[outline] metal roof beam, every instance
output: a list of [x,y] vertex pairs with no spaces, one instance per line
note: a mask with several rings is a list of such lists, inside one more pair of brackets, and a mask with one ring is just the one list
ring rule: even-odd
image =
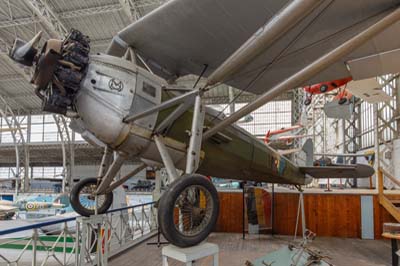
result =
[[[57,14],[57,18],[60,22],[60,19],[70,19],[78,17],[82,17],[95,15],[113,12],[117,12],[123,9],[120,4],[112,4],[108,5],[75,10],[68,11]],[[0,28],[4,28],[16,26],[20,26],[27,25],[40,22],[44,22],[38,17],[27,17],[10,20],[4,20],[0,21]],[[32,8],[33,9],[32,5],[28,5]],[[29,1],[31,0],[24,0]]]
[[26,18],[21,18],[10,20],[6,20],[0,21],[0,28],[5,28],[18,26],[22,26],[31,24],[39,22],[42,22],[36,16],[35,18],[29,17],[24,17]]
[[8,81],[23,80],[24,78],[19,74],[2,74],[4,75],[0,75],[0,82]]
[[[26,71],[25,73],[25,69],[20,66],[9,57],[6,51],[4,53],[0,53],[0,57],[4,59],[11,67],[12,69],[20,75],[26,80],[29,82],[30,82],[31,78],[29,74]],[[9,49],[8,47],[7,49]]]
[[115,12],[120,11],[122,8],[120,4],[111,4],[109,5],[100,6],[76,10],[69,11],[60,13],[59,16],[62,19],[69,19],[79,17],[89,16],[94,15],[106,13]]
[[[47,27],[54,28],[52,33],[68,31],[61,19],[69,19],[79,17],[89,16],[113,12],[124,11],[133,23],[140,15],[138,9],[150,6],[159,6],[167,1],[153,0],[144,0],[140,1],[124,0],[119,0],[121,4],[111,4],[75,10],[57,13],[51,10],[45,2],[41,0],[24,0],[35,13],[38,17],[27,17],[10,20],[4,20],[0,21],[0,28],[5,28],[9,27],[27,25],[40,22],[44,23]],[[57,23],[53,26],[53,22]],[[61,26],[61,29],[56,28]],[[60,35],[66,34],[64,33]]]
[[130,22],[133,22],[137,20],[138,19],[138,15],[137,10],[133,1],[129,0],[119,0],[120,4],[122,7],[122,9],[126,16],[129,18]]
[[[25,79],[29,84],[31,79],[30,75],[26,72],[24,68],[19,65],[8,56],[8,52],[11,48],[4,40],[0,38],[0,45],[1,43],[0,49],[2,49],[2,53],[0,53],[0,58],[1,58],[6,61],[17,74],[15,75],[14,73],[13,78],[15,78],[19,75],[20,77],[24,79]],[[3,90],[0,94],[2,94],[7,97],[8,97],[8,95],[4,95],[4,91]],[[24,107],[22,104],[21,109],[25,111]],[[15,102],[16,102],[14,98],[13,100]]]
[[[97,47],[108,46],[112,39],[111,36],[110,38],[100,39],[95,40],[91,40],[90,45],[92,47]],[[1,37],[0,39],[0,55],[9,57],[8,56],[8,52],[10,48],[11,47],[3,43]],[[18,67],[16,63],[11,60],[15,66],[16,67],[23,69],[23,68],[19,66]],[[0,81],[1,79],[1,74],[0,76]],[[7,78],[6,76],[5,78]]]
[[60,38],[67,34],[68,30],[67,28],[60,19],[58,15],[45,1],[41,0],[23,0],[32,10],[37,16],[40,21],[45,27],[53,38]]
[[9,99],[12,100],[21,99],[36,98],[37,96],[31,93],[23,93],[21,94],[8,95],[2,97],[7,100]]
[[104,38],[106,39],[102,39],[92,40],[90,41],[90,45],[91,47],[95,47],[108,46],[110,43],[112,39],[113,38]]

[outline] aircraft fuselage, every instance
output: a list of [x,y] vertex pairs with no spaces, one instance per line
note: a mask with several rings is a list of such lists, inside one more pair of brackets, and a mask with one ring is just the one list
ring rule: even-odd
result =
[[[175,110],[176,106],[146,116],[129,123],[123,122],[124,117],[142,112],[177,95],[167,89],[168,85],[165,81],[143,69],[124,59],[103,55],[92,56],[85,79],[81,82],[81,88],[76,97],[75,104],[79,117],[73,122],[75,130],[80,131],[85,139],[91,143],[102,143],[129,156],[140,158],[148,164],[161,164],[162,161],[152,136],[155,129]],[[204,175],[235,179],[291,184],[304,184],[309,182],[293,163],[278,154],[252,135],[237,126],[233,125],[203,142],[200,167],[197,172]],[[185,169],[186,161],[186,151],[190,138],[189,134],[192,122],[193,109],[188,109],[163,132],[163,139],[177,169]],[[204,127],[210,127],[221,120],[213,109],[207,108]]]

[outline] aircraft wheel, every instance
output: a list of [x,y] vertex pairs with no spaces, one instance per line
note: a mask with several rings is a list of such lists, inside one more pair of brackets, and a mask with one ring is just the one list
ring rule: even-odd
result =
[[171,243],[179,247],[189,247],[200,243],[211,233],[217,221],[219,210],[219,205],[218,194],[213,184],[206,177],[196,174],[191,175],[185,175],[172,183],[167,191],[165,191],[159,202],[158,211],[158,221],[160,229],[166,239]]
[[328,86],[324,84],[325,85],[321,85],[320,90],[321,93],[325,93],[328,89]]
[[[90,216],[95,214],[95,205],[96,207],[95,198],[95,193],[97,189],[98,183],[98,178],[86,178],[79,181],[72,189],[70,195],[70,201],[71,205],[75,211],[79,214],[83,216]],[[113,201],[113,192],[108,193],[103,195],[97,195],[97,200],[98,214],[105,213],[110,207]]]
[[346,103],[347,101],[347,99],[345,98],[341,98],[338,102],[339,105],[342,105]]
[[311,104],[312,100],[311,98],[306,98],[306,100],[304,102],[305,105],[307,106]]

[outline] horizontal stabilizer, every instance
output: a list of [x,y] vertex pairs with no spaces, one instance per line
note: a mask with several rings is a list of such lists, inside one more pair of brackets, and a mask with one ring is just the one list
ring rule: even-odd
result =
[[355,165],[337,165],[321,167],[316,166],[310,167],[300,167],[300,171],[313,177],[314,178],[366,178],[370,177],[374,174],[374,170],[371,166],[363,164],[357,164]]

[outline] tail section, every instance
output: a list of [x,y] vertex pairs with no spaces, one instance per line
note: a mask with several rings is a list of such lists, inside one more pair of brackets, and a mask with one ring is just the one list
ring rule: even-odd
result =
[[344,165],[337,165],[339,164],[324,167],[320,166],[313,166],[314,152],[312,139],[307,139],[302,148],[306,155],[306,166],[302,167],[299,167],[301,172],[310,176],[314,178],[368,178],[374,174],[374,170],[371,166],[362,164]]

